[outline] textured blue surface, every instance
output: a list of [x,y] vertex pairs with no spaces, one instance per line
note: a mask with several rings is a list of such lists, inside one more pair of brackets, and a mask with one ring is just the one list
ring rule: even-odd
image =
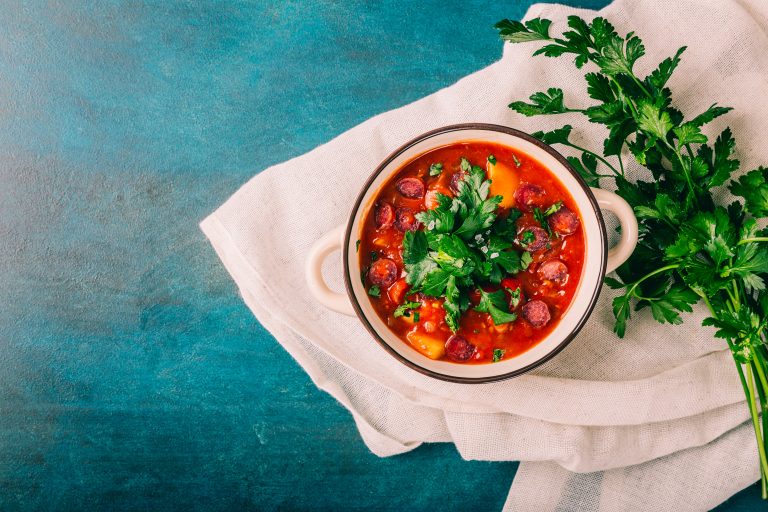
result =
[[[0,449],[0,510],[145,510],[304,509],[429,510],[500,509],[517,465],[462,461],[450,445],[432,445],[391,459],[377,459],[361,443],[350,416],[332,399],[315,389],[304,373],[252,317],[196,224],[256,171],[310,149],[372,115],[408,103],[496,60],[502,50],[490,25],[499,18],[523,16],[528,0],[489,7],[479,0],[366,3],[305,0],[279,3],[167,2],[23,2],[0,8]],[[757,503],[754,487],[734,498],[724,510],[746,510]],[[599,8],[608,0],[581,0],[574,3]]]

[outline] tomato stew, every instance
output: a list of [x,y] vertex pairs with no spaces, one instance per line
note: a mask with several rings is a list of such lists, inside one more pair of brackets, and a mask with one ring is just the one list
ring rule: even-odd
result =
[[[449,145],[426,152],[402,166],[380,189],[365,216],[358,248],[363,281],[372,305],[385,324],[405,343],[429,358],[461,363],[490,363],[516,356],[536,345],[553,330],[570,305],[579,283],[585,256],[585,238],[575,201],[555,176],[536,160],[518,150],[495,143],[468,141]],[[441,209],[447,215],[458,215],[452,228],[443,228],[444,236],[425,233],[430,239],[429,252],[420,266],[411,266],[408,273],[404,261],[404,245],[416,245],[416,231],[436,230],[434,217],[424,217],[423,211]],[[461,217],[465,203],[472,203],[472,190],[498,202],[496,209],[479,228]],[[460,238],[461,251],[475,253],[462,260],[450,259],[435,240],[441,238]],[[464,288],[452,295],[454,307],[445,303],[452,290],[450,283],[447,289],[441,279],[463,284]],[[508,239],[500,241],[496,234],[504,222],[508,222]],[[411,286],[424,269],[434,274],[415,286]],[[466,261],[475,268],[469,276]],[[476,173],[476,179],[470,187],[472,171]],[[476,234],[466,226],[478,228]],[[478,183],[487,178],[485,187]]]

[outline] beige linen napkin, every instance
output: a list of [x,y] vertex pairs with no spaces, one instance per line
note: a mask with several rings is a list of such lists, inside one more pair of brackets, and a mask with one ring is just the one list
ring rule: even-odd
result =
[[[626,338],[620,341],[612,332],[611,290],[604,289],[597,307],[583,331],[561,354],[531,373],[509,381],[480,385],[462,385],[438,381],[412,371],[393,359],[374,341],[357,320],[324,309],[312,299],[303,280],[304,255],[316,239],[348,218],[349,208],[368,175],[387,154],[418,134],[443,125],[470,121],[503,124],[529,132],[572,124],[582,146],[601,148],[605,132],[580,117],[522,118],[505,107],[510,102],[551,86],[563,87],[570,104],[587,104],[583,74],[566,59],[531,58],[534,45],[507,45],[502,60],[424,99],[373,118],[304,155],[259,173],[200,225],[258,319],[292,355],[316,383],[350,410],[367,446],[380,457],[405,452],[425,442],[453,442],[465,459],[523,461],[513,484],[505,510],[699,510],[710,508],[758,478],[757,456],[740,385],[730,355],[708,329],[698,326],[705,312],[698,308],[681,326],[659,325],[643,311],[635,315]],[[647,56],[638,62],[641,75],[683,45],[689,46],[671,83],[679,109],[695,116],[715,101],[736,111],[712,124],[710,135],[730,124],[738,141],[744,170],[768,162],[768,151],[761,139],[768,130],[768,109],[762,100],[768,79],[768,7],[756,1],[704,0],[665,2],[618,0],[600,12],[622,32],[635,30],[645,41]],[[562,29],[569,14],[592,18],[598,13],[555,5],[536,4],[525,17],[547,17],[554,20],[553,32]],[[332,257],[325,269],[331,283],[342,289],[340,261]]]

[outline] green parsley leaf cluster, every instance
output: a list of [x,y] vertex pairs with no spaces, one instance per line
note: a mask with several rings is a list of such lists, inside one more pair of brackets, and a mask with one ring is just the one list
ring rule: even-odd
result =
[[[756,430],[764,496],[768,495],[768,458],[766,452],[768,421],[759,426],[758,414],[768,417],[768,291],[768,230],[757,227],[768,215],[768,168],[763,167],[735,176],[740,166],[732,131],[726,127],[713,137],[709,123],[732,110],[714,103],[704,111],[687,115],[675,107],[668,81],[681,63],[685,46],[661,62],[647,77],[638,76],[634,65],[645,53],[645,46],[634,32],[621,37],[606,19],[598,17],[589,22],[575,16],[568,17],[568,30],[558,37],[550,35],[551,21],[541,18],[522,23],[505,19],[496,25],[501,39],[514,43],[537,41],[544,44],[533,54],[554,57],[572,54],[577,69],[589,65],[591,69],[585,74],[586,94],[596,103],[585,108],[571,108],[562,90],[555,87],[531,95],[528,101],[515,101],[508,106],[522,115],[580,114],[608,130],[602,151],[593,151],[573,142],[571,124],[533,135],[548,144],[559,144],[573,151],[568,161],[590,186],[610,185],[633,206],[639,222],[639,244],[633,256],[617,270],[618,278],[606,277],[606,284],[620,292],[613,302],[616,334],[623,337],[633,312],[647,309],[661,323],[681,324],[683,313],[691,312],[694,304],[703,302],[711,314],[703,323],[716,328],[714,335],[725,340],[734,357]],[[645,176],[631,181],[625,174],[624,158],[630,154],[645,171]],[[731,204],[717,204],[724,187],[739,199]]]

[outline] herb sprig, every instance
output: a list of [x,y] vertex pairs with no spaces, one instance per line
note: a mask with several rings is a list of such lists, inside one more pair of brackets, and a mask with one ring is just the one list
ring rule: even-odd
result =
[[[524,116],[580,113],[609,130],[600,155],[571,141],[571,124],[548,132],[538,132],[533,135],[546,143],[567,146],[578,154],[567,159],[592,187],[610,178],[618,193],[633,206],[640,225],[640,240],[634,255],[617,270],[618,279],[607,277],[605,284],[622,292],[613,302],[616,334],[623,336],[633,310],[650,309],[652,316],[661,323],[682,324],[681,313],[691,312],[694,304],[702,300],[711,314],[703,323],[716,328],[714,335],[727,341],[747,398],[757,441],[764,499],[768,496],[767,420],[760,427],[759,412],[768,419],[768,347],[768,297],[765,281],[768,270],[768,230],[757,228],[757,221],[768,217],[768,169],[761,167],[734,179],[733,174],[739,169],[732,132],[726,127],[713,142],[701,128],[732,109],[713,104],[703,112],[688,118],[674,106],[667,82],[681,61],[684,46],[643,79],[634,73],[634,63],[646,53],[643,43],[633,32],[621,37],[607,20],[599,16],[589,23],[575,16],[568,17],[568,30],[559,37],[550,36],[551,20],[535,19],[525,22],[504,20],[495,25],[502,39],[514,43],[537,41],[544,43],[534,54],[555,57],[571,53],[578,69],[590,63],[594,68],[585,74],[588,95],[597,103],[586,108],[569,108],[562,89],[554,88],[532,94],[529,102],[515,101],[508,106]],[[647,172],[643,179],[631,182],[626,176],[623,158],[629,153]],[[723,186],[742,199],[725,206],[716,204],[714,192]]]
[[410,293],[420,292],[427,296],[444,298],[443,306],[447,326],[453,331],[458,330],[460,316],[470,308],[470,291],[476,291],[480,296],[480,303],[474,308],[478,311],[490,314],[496,325],[515,321],[516,315],[510,312],[503,291],[487,292],[481,287],[491,284],[498,285],[505,274],[515,274],[527,268],[531,261],[530,253],[517,251],[514,245],[516,233],[515,222],[522,213],[512,208],[505,217],[498,217],[498,209],[502,196],[489,197],[490,183],[483,169],[462,158],[459,169],[466,174],[458,182],[455,198],[437,193],[437,207],[415,215],[425,227],[424,231],[406,232],[403,242],[403,260],[406,272],[406,281],[411,287]]

